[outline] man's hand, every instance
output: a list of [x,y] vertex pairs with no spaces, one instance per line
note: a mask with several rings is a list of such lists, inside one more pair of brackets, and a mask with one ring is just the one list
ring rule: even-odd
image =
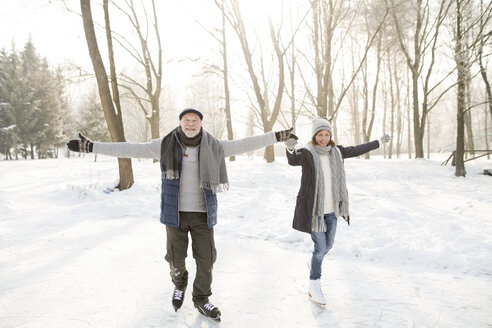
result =
[[80,133],[79,134],[80,139],[76,139],[70,140],[67,144],[67,146],[70,150],[75,152],[90,153],[93,151],[93,144],[92,140],[89,139]]
[[289,128],[291,129],[283,130],[275,132],[276,137],[277,141],[278,142],[282,142],[287,140],[290,136],[293,129],[293,127]]

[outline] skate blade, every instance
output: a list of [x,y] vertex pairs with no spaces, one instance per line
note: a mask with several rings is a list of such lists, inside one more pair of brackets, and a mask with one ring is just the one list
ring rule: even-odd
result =
[[219,315],[217,318],[213,318],[205,315],[201,313],[199,314],[203,315],[206,319],[213,321],[214,322],[220,323],[221,322],[221,318]]
[[309,301],[310,301],[314,304],[322,308],[326,308],[325,307],[326,304],[321,303],[317,302],[313,299],[309,293],[308,292],[308,297]]
[[219,317],[213,318],[212,317],[205,315],[207,314],[203,313],[199,307],[195,306],[200,314],[206,318],[213,321],[217,322],[221,322],[221,315],[217,316]]

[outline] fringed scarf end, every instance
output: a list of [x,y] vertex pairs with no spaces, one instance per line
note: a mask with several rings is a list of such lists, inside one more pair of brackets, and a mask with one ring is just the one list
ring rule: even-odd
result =
[[177,172],[173,170],[166,170],[166,171],[161,173],[161,177],[165,179],[172,180],[178,179],[179,177],[179,172]]
[[215,193],[218,193],[226,191],[229,189],[229,183],[210,183],[202,182],[201,185],[202,188],[210,189],[211,190]]

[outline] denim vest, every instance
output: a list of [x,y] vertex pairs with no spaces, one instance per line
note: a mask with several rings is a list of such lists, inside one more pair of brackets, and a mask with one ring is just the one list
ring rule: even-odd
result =
[[[179,227],[179,202],[180,178],[176,179],[167,179],[162,176],[161,197],[161,205],[160,222],[166,225],[177,228]],[[217,198],[215,193],[211,189],[202,188],[204,193],[207,212],[207,219],[208,227],[211,228],[217,223]],[[182,161],[182,152],[179,148],[179,161],[178,170],[181,175]]]

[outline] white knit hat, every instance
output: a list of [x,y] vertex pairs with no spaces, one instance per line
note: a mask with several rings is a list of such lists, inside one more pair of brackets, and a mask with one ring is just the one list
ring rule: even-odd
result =
[[322,118],[314,118],[312,122],[312,137],[316,136],[317,133],[322,130],[328,130],[330,134],[330,137],[333,137],[333,130],[331,126],[327,120]]

